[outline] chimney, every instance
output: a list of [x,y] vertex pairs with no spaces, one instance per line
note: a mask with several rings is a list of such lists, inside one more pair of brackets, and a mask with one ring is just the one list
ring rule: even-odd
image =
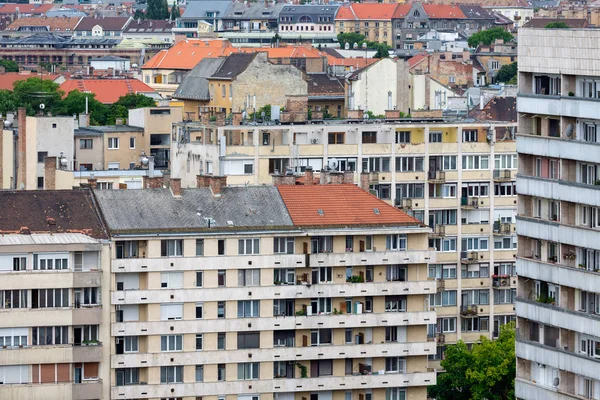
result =
[[330,181],[330,174],[328,170],[322,169],[320,172],[320,183],[321,185],[325,185],[329,183]]
[[227,186],[227,180],[226,176],[219,176],[212,175],[208,176],[208,184],[212,192],[213,196],[217,197],[221,196],[222,189]]
[[115,125],[123,125],[123,118],[116,118],[115,123]]
[[170,187],[172,194],[176,197],[180,197],[181,195],[181,178],[171,178],[169,184],[170,182]]
[[[482,110],[483,110],[485,105],[484,102],[484,95],[483,90],[482,92],[480,88],[480,96],[479,109]],[[468,108],[468,103],[467,106]]]
[[226,118],[225,112],[221,111],[219,111],[215,113],[216,120],[216,125],[219,126],[225,126],[225,116]]
[[88,183],[89,187],[93,190],[97,189],[97,179],[93,178],[88,178]]
[[84,128],[89,126],[89,121],[90,117],[89,114],[81,113],[83,114],[79,114],[79,126],[80,128]]
[[274,174],[272,175],[273,181],[273,186],[290,185],[295,185],[296,181],[296,177],[292,174]]
[[364,191],[369,192],[369,183],[370,177],[369,173],[364,172],[360,174],[360,186]]
[[204,188],[209,187],[209,177],[206,175],[197,175],[196,178],[196,187],[199,188]]
[[[27,176],[26,172],[27,158],[27,147],[26,140],[27,136],[26,127],[26,108],[21,106],[18,110],[18,159],[18,169],[16,189],[25,189],[27,184]],[[56,170],[56,163],[54,168]]]
[[46,157],[44,160],[44,190],[55,190],[56,175],[57,165],[57,159],[56,155],[51,157]]
[[143,176],[143,188],[146,189],[162,189],[163,187],[163,178],[159,177],[153,177]]
[[354,172],[350,170],[347,170],[343,172],[343,183],[346,184],[354,184]]
[[314,174],[312,166],[308,166],[305,170],[305,185],[313,185],[314,183]]
[[334,184],[336,185],[343,184],[344,180],[343,182],[344,175],[343,172],[340,172],[336,171],[334,172],[330,172],[330,184]]

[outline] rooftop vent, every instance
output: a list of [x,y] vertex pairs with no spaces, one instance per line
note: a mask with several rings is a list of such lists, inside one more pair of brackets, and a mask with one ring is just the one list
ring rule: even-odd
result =
[[373,208],[374,213],[377,215],[381,214],[380,213],[380,210],[377,208]]
[[320,216],[323,216],[324,215],[324,211],[322,209],[318,209],[317,211]]

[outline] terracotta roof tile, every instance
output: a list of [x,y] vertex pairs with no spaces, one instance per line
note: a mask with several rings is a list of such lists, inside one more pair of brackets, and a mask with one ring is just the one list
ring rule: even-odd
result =
[[465,19],[466,17],[462,10],[458,6],[454,5],[436,4],[424,4],[423,7],[427,14],[430,19]]
[[354,3],[349,6],[342,6],[339,8],[335,20],[391,20],[398,5],[397,4],[381,3]]
[[[26,80],[30,78],[39,78],[40,76],[39,74],[31,73],[8,72],[6,73],[0,74],[0,90],[7,90],[12,91],[14,87],[14,83],[19,81]],[[47,74],[43,75],[43,79],[55,80],[62,75],[56,74]]]
[[105,31],[122,31],[130,20],[130,17],[109,17],[103,18],[87,17],[83,17],[75,29],[77,31],[91,31],[97,24]]
[[39,15],[44,14],[53,8],[55,4],[23,4],[9,3],[0,4],[0,14],[12,14],[16,13],[16,9],[19,8],[19,13],[24,14],[35,14]]
[[428,57],[428,54],[421,53],[414,56],[409,59],[408,60],[409,67],[413,67]]
[[132,93],[136,94],[141,93],[152,93],[156,91],[141,81],[136,79],[69,79],[60,85],[60,89],[67,94],[73,90],[78,90],[82,92],[94,93],[96,99],[102,103],[111,104],[117,101],[122,96]]
[[339,185],[282,185],[277,187],[295,226],[358,226],[381,225],[413,225],[420,226],[421,222],[398,209],[392,206],[352,184],[343,184]]
[[23,17],[12,22],[6,29],[8,31],[17,31],[21,27],[29,27],[33,26],[38,27],[48,27],[50,32],[57,31],[72,31],[75,27],[81,18],[79,17]]
[[393,19],[400,18],[405,18],[408,13],[412,7],[412,3],[408,3],[404,4],[399,4],[396,9],[393,15]]

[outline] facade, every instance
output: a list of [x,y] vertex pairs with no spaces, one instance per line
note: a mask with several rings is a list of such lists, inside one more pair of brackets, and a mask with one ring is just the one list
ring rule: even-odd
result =
[[385,43],[391,47],[393,44],[393,35],[392,18],[398,4],[370,3],[352,3],[348,5],[339,6],[335,19],[336,31],[338,33],[354,32],[362,34],[370,41]]
[[184,14],[176,20],[176,25],[173,29],[174,34],[184,35],[188,38],[193,38],[204,37],[218,31],[222,30],[222,20],[223,16],[232,2],[228,0],[212,0],[208,1],[191,1],[186,5]]
[[36,399],[40,398],[71,399],[108,399],[110,391],[110,306],[110,252],[106,234],[96,210],[88,205],[92,202],[90,190],[64,190],[60,191],[0,191],[0,203],[11,211],[11,217],[0,220],[0,274],[2,282],[0,314],[2,315],[0,359],[0,399]]
[[130,39],[159,39],[167,43],[173,43],[173,34],[172,30],[175,25],[174,21],[162,20],[132,20],[127,26],[123,32],[123,37],[125,40]]
[[388,203],[402,208],[427,224],[433,229],[429,245],[438,249],[435,266],[430,267],[429,277],[442,279],[445,288],[441,298],[431,298],[431,307],[438,313],[438,323],[429,333],[433,336],[440,333],[448,344],[460,339],[474,343],[482,334],[492,338],[498,333],[500,325],[514,319],[514,292],[516,285],[514,270],[516,247],[515,225],[516,199],[515,187],[516,153],[514,134],[516,123],[494,122],[418,122],[414,120],[406,123],[347,123],[343,121],[321,125],[242,126],[221,126],[190,123],[177,126],[177,146],[173,145],[172,176],[182,179],[182,187],[194,187],[198,170],[227,176],[230,185],[270,184],[273,174],[291,169],[293,173],[304,174],[309,166],[316,172],[328,167],[334,172],[357,171],[366,173],[357,183],[371,190]]
[[310,40],[313,45],[320,45],[325,46],[335,44],[336,35],[335,26],[335,18],[338,7],[337,5],[285,5],[279,14],[278,33],[282,40],[288,42],[305,42]]
[[269,32],[274,34],[277,30],[277,25],[280,11],[284,7],[284,3],[278,3],[262,2],[252,3],[232,2],[222,17],[223,26],[221,30],[225,32],[232,31],[241,34],[251,32]]
[[[436,281],[427,279],[427,264],[436,257],[427,247],[427,226],[350,184],[295,186],[295,176],[277,176],[278,186],[226,187],[226,177],[198,175],[198,188],[181,189],[179,179],[170,179],[170,188],[146,190],[96,192],[96,198],[113,238],[111,300],[116,310],[112,321],[111,398],[193,398],[201,392],[203,399],[333,399],[356,398],[426,399],[426,386],[435,383],[437,373],[428,371],[427,355],[435,351],[435,341],[427,340],[427,325],[436,315],[425,308],[425,299],[436,290]],[[328,200],[331,193],[348,201],[334,205]]]
[[513,6],[509,6],[485,7],[492,11],[505,17],[509,19],[514,22],[514,28],[520,28],[534,17],[534,8],[529,5],[518,6],[520,5],[515,5]]
[[517,182],[519,213],[517,224],[519,239],[517,270],[519,277],[516,309],[518,320],[516,397],[522,399],[600,399],[600,382],[597,375],[600,338],[598,320],[600,298],[599,251],[597,212],[600,202],[598,195],[598,144],[596,130],[599,123],[597,109],[598,90],[594,89],[600,75],[595,57],[600,31],[593,29],[572,29],[556,30],[525,28],[519,30],[519,93],[517,101],[519,116],[519,136],[517,140],[520,167]]
[[490,83],[494,83],[494,79],[497,73],[502,66],[510,64],[517,61],[517,43],[504,43],[502,39],[497,39],[496,42],[490,45],[479,45],[474,53],[474,56],[479,65],[484,71],[484,76],[479,77],[479,83],[482,87],[486,82]]
[[46,33],[50,32],[59,35],[72,38],[74,29],[80,21],[81,17],[73,16],[75,17],[25,17],[17,19],[4,29],[3,35],[14,37],[23,36],[28,36],[37,33]]
[[74,29],[75,33],[75,36],[86,37],[122,37],[123,33],[127,26],[132,20],[130,17],[107,17],[105,18],[89,17],[82,18]]

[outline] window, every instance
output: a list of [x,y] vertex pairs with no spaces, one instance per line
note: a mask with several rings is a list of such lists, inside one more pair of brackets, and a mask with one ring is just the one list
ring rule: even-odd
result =
[[217,306],[217,318],[220,319],[224,319],[225,317],[225,302],[223,301],[218,301]]
[[80,146],[80,149],[93,149],[93,140],[91,139],[80,139],[79,142]]
[[315,253],[332,252],[333,250],[333,236],[318,236],[311,238],[311,253]]
[[124,352],[127,353],[137,353],[139,350],[139,341],[138,336],[128,336],[124,337]]
[[462,305],[489,305],[489,289],[481,289],[477,290],[462,290]]
[[203,303],[196,303],[195,308],[195,315],[196,319],[202,319],[203,317],[203,307],[204,307]]
[[161,366],[160,369],[160,374],[161,384],[168,383],[183,383],[183,366]]
[[456,318],[441,318],[441,329],[443,333],[451,333],[456,332]]
[[260,363],[256,362],[250,363],[238,363],[238,379],[243,380],[252,380],[259,379],[259,369]]
[[195,381],[198,382],[203,382],[203,378],[204,370],[203,365],[196,365],[195,368]]
[[[31,300],[31,308],[37,308],[70,307],[69,298],[69,289],[33,289],[31,292],[32,299]],[[13,306],[4,308],[24,308],[23,301],[27,299],[20,298],[21,302],[19,303],[14,301],[19,299],[15,297],[16,290],[11,291],[4,291],[6,297],[7,292],[12,292],[12,300],[8,302]],[[26,292],[25,290],[21,290],[21,295]],[[5,306],[7,299],[5,296]]]
[[515,263],[495,263],[494,266],[494,274],[497,275],[502,275],[515,276],[516,272]]
[[390,172],[390,157],[367,157],[362,159],[362,172]]
[[409,131],[396,131],[395,136],[395,143],[398,144],[407,144],[411,143],[411,132]]
[[183,287],[183,272],[162,272],[161,275],[161,288],[168,288],[175,289]]
[[517,154],[496,154],[495,157],[495,162],[494,169],[517,169],[517,161],[518,159]]
[[196,334],[195,347],[196,345],[196,351],[200,351],[203,350],[203,334]]
[[322,298],[315,298],[311,299],[311,305],[312,313],[315,314],[330,314],[332,311],[332,298],[326,298],[320,297]]
[[441,143],[442,141],[442,132],[438,131],[430,131],[429,136],[429,142],[432,143]]
[[136,145],[136,138],[134,137],[130,137],[129,140],[129,148],[131,149],[135,149]]
[[119,138],[117,137],[109,137],[108,140],[108,149],[119,149]]
[[[32,345],[50,345],[67,344],[69,343],[68,332],[69,327],[65,326],[57,326],[55,327],[32,327]],[[27,346],[27,331],[26,330],[20,334],[14,332],[9,336],[3,336],[5,346],[12,346],[16,347],[20,345]],[[14,328],[13,331],[17,330],[20,328]],[[12,345],[11,342],[11,337],[12,339]]]
[[386,266],[386,281],[406,281],[407,279],[407,270],[406,266],[400,265],[390,265]]
[[170,303],[168,304],[161,304],[160,307],[161,316],[161,320],[181,320],[183,316],[183,304],[179,303],[175,304]]
[[48,157],[48,152],[38,152],[37,155],[38,163],[43,163],[45,162],[45,158]]
[[274,269],[274,284],[279,284],[294,285],[296,282],[295,270],[291,268],[282,268],[278,269]]
[[[218,380],[219,381],[225,381],[226,375],[226,364],[218,364],[217,370],[218,372],[217,376]],[[224,400],[224,397],[223,398]]]
[[517,195],[516,188],[516,183],[514,182],[503,182],[501,183],[495,183],[494,186],[494,195],[502,197],[507,196],[515,196]]
[[196,274],[196,287],[203,287],[203,271],[197,271]]
[[429,190],[430,196],[434,198],[456,198],[456,192],[457,186],[454,182],[450,184],[429,184]]
[[311,346],[328,345],[332,344],[332,329],[316,329],[311,331]]
[[462,183],[463,195],[466,191],[468,197],[489,197],[489,183],[477,182],[470,182],[468,183]]
[[238,286],[260,286],[260,269],[248,269],[244,270],[240,269],[238,271]]
[[179,257],[183,256],[183,240],[178,239],[176,240],[161,240],[161,257]]
[[74,288],[74,307],[79,309],[82,305],[87,306],[98,305],[100,296],[100,288],[96,287],[91,287],[87,288]]
[[499,70],[500,66],[500,63],[497,61],[491,61],[491,69],[494,70]]
[[489,317],[476,317],[474,318],[463,318],[461,327],[463,332],[468,332],[489,331]]
[[437,225],[456,225],[456,218],[457,210],[448,209],[450,210],[430,210],[429,217],[430,227],[434,228],[436,224]]
[[498,237],[494,238],[494,250],[511,250],[516,249],[517,243],[517,237],[515,236],[509,236],[507,237]]
[[368,131],[363,131],[362,134],[362,143],[364,144],[373,143],[377,143],[377,134],[376,132]]
[[218,333],[217,348],[219,350],[225,350],[226,348],[226,333],[224,332],[220,332]]
[[183,340],[183,335],[162,335],[161,338],[161,352],[183,351],[183,346],[182,344]]
[[429,302],[430,306],[440,306],[444,307],[449,306],[456,306],[456,301],[457,294],[456,290],[446,290],[448,291],[443,291],[433,294],[429,294]]
[[406,296],[385,296],[385,312],[406,312],[407,300]]
[[435,247],[436,251],[447,252],[456,252],[456,237],[448,237],[446,238],[437,238],[429,239],[429,247]]
[[445,265],[439,264],[430,264],[428,271],[428,277],[435,279],[456,279],[456,264],[449,264]]
[[386,373],[391,373],[389,372],[398,373],[405,373],[406,371],[406,358],[404,357],[386,357],[385,366],[386,364]]
[[279,254],[294,254],[294,237],[279,237],[274,239],[274,253]]
[[456,156],[445,156],[440,155],[438,156],[430,156],[429,161],[429,166],[430,170],[440,171],[442,170],[446,171],[447,170],[456,170]]
[[312,269],[312,279],[313,283],[325,283],[332,282],[332,271],[333,271],[332,267],[318,267]]
[[474,264],[462,265],[461,270],[461,277],[465,279],[470,278],[480,278],[489,277],[489,264],[485,263],[480,264]]
[[[404,327],[390,326],[386,326],[385,329],[385,342],[395,342],[402,341],[402,332],[406,333],[403,331]],[[398,334],[399,330],[401,333],[401,335]]]
[[328,144],[344,144],[345,142],[345,133],[341,132],[342,133],[329,133],[328,136]]
[[516,288],[511,288],[513,289],[495,289],[494,292],[494,303],[497,304],[512,304],[515,302],[516,292]]
[[137,385],[139,382],[139,368],[122,368],[120,369],[116,369],[116,386],[133,385]]
[[478,131],[476,130],[464,130],[463,133],[463,142],[477,142],[478,140]]
[[403,183],[401,184],[396,184],[396,199],[400,200],[406,198],[406,199],[413,198],[417,198],[419,199],[424,197],[424,183]]
[[238,303],[238,318],[244,318],[259,317],[260,315],[259,309],[260,301],[258,300],[239,300]]
[[466,156],[462,156],[462,170],[480,170],[489,169],[489,155],[468,155]]
[[259,244],[260,242],[260,238],[253,238],[249,239],[239,239],[238,244],[238,255],[244,255],[259,254],[260,248]]
[[387,235],[386,240],[386,249],[388,250],[401,251],[406,251],[407,245],[407,236],[404,234],[401,234],[397,235]]
[[237,349],[255,349],[260,348],[260,332],[237,332]]
[[412,172],[423,171],[423,165],[424,161],[423,157],[396,157],[396,172]]
[[69,253],[53,253],[45,254],[42,253],[38,254],[33,254],[33,270],[64,270],[69,269],[68,261]]
[[461,248],[462,252],[463,251],[488,250],[488,237],[482,237],[480,238],[476,237],[471,237],[462,239]]

